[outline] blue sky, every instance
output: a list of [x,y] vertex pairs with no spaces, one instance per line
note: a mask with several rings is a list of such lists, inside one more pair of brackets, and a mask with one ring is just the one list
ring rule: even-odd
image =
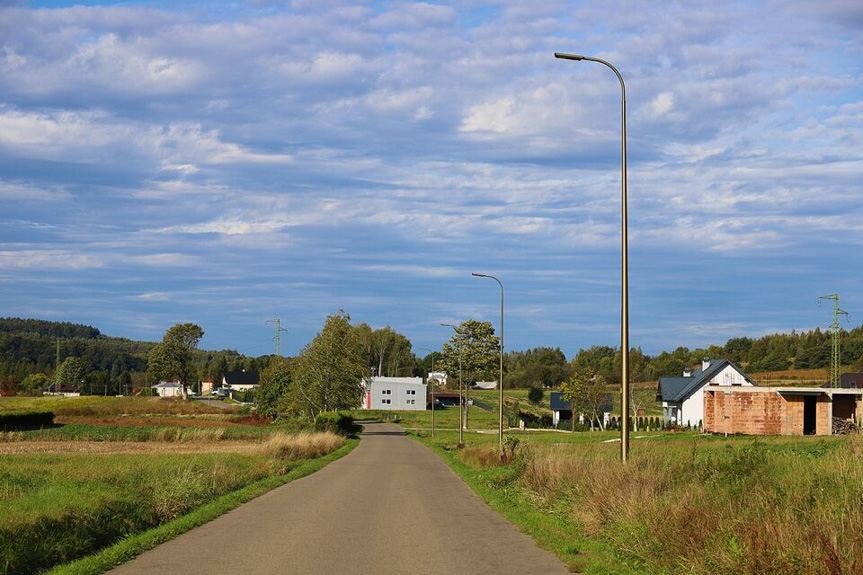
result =
[[612,72],[599,64],[555,60],[554,51],[589,54],[613,62],[627,82],[630,220],[631,344],[649,352],[724,343],[728,338],[829,326],[829,308],[816,305],[818,296],[838,292],[854,326],[863,318],[863,131],[863,4],[852,0],[735,2],[498,2],[479,0],[455,3],[236,0],[231,2],[6,2],[0,8],[0,315],[87,323],[110,335],[155,341],[174,323],[192,321],[205,328],[203,347],[259,355],[273,351],[271,318],[282,318],[284,352],[295,353],[318,331],[327,315],[344,308],[355,321],[395,328],[421,347],[437,349],[450,334],[438,324],[472,318],[498,322],[498,284],[470,277],[471,271],[498,275],[506,289],[506,348],[561,347],[569,356],[590,345],[619,345],[620,225],[620,87]]

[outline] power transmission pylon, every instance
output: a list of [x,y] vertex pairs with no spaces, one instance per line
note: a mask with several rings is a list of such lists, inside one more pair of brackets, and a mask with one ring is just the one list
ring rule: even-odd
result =
[[275,343],[275,351],[276,355],[281,356],[281,332],[287,333],[287,329],[281,327],[280,317],[274,319],[265,321],[268,324],[276,324],[276,332],[273,340]]
[[840,329],[839,315],[846,315],[846,322],[849,318],[849,313],[839,308],[839,294],[832,294],[827,296],[822,296],[818,298],[819,308],[821,304],[821,300],[833,300],[833,321],[831,325],[831,329],[832,335],[831,340],[832,344],[830,374],[830,383],[831,387],[835,388],[839,387],[840,379],[841,358],[840,339]]

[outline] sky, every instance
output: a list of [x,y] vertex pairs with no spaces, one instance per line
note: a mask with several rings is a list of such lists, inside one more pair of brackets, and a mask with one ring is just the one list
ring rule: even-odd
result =
[[621,87],[612,71],[598,62],[555,60],[554,51],[589,55],[612,62],[626,80],[631,344],[647,353],[724,344],[730,338],[829,327],[833,304],[818,306],[818,297],[837,292],[852,327],[863,323],[863,4],[857,0],[705,2],[468,1],[451,3],[307,0],[0,2],[0,317],[26,317],[89,324],[112,336],[155,341],[174,323],[195,322],[206,331],[200,347],[260,355],[274,352],[275,318],[282,320],[282,353],[296,354],[338,309],[378,329],[387,325],[411,339],[419,356],[438,349],[452,333],[441,325],[471,318],[499,325],[500,288],[471,272],[496,275],[504,285],[506,350],[559,346],[568,356],[593,345],[620,346],[621,232]]

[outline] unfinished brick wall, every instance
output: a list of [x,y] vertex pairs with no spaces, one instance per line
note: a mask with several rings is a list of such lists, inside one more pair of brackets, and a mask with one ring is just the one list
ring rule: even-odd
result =
[[[705,394],[705,431],[715,433],[762,435],[778,435],[783,433],[782,423],[783,399],[776,393],[748,393],[729,391],[712,390]],[[802,410],[801,412],[801,431],[802,429]]]
[[783,410],[781,418],[781,435],[803,435],[804,417],[804,400],[803,396],[795,396],[780,396],[783,403]]

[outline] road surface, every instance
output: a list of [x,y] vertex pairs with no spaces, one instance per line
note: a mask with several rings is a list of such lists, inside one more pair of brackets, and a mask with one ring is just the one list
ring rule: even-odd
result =
[[111,572],[118,575],[141,574],[325,574],[402,575],[565,574],[570,572],[556,556],[537,547],[533,540],[489,508],[432,451],[405,436],[397,426],[377,423],[367,425],[359,445],[349,454],[316,473],[276,489],[212,521],[150,551]]

